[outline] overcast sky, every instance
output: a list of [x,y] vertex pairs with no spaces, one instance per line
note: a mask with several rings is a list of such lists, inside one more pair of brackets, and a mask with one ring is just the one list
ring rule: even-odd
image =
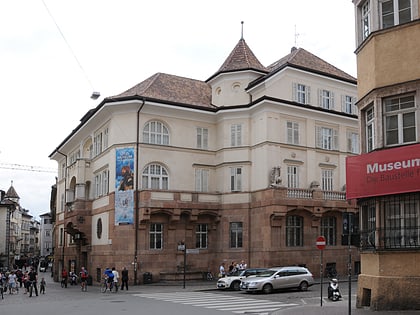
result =
[[[158,72],[166,73],[205,81],[218,70],[240,39],[242,20],[244,39],[263,65],[267,66],[288,54],[293,46],[301,47],[348,73],[356,77],[354,8],[351,0],[260,0],[214,0],[208,1],[190,0],[0,0],[0,89],[1,93],[0,118],[0,190],[7,190],[12,183],[20,198],[20,204],[37,218],[41,214],[49,212],[50,190],[55,181],[57,165],[47,157],[79,123],[82,116],[90,109],[98,105],[104,97],[119,94]],[[95,101],[90,98],[93,91],[100,91],[101,97]],[[32,171],[24,170],[29,166]]]

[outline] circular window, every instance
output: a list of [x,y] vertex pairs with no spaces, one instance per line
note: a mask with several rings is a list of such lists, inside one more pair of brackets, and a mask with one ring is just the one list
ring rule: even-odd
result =
[[102,221],[100,217],[97,221],[97,238],[100,239],[102,235]]

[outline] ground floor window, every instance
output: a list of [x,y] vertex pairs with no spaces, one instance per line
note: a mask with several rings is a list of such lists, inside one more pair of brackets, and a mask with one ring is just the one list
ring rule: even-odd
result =
[[163,224],[157,223],[152,223],[150,226],[149,239],[150,237],[150,249],[162,249],[163,247]]
[[242,222],[231,222],[230,225],[230,247],[233,248],[242,248],[243,244],[243,226]]
[[289,247],[303,246],[303,217],[299,216],[287,216],[286,221],[286,246]]

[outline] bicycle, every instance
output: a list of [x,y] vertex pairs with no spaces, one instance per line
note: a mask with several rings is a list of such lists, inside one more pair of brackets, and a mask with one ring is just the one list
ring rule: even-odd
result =
[[67,279],[63,278],[61,281],[61,286],[62,288],[67,287]]
[[86,292],[87,290],[87,279],[83,278],[82,278],[80,283],[81,285],[81,290],[82,292]]
[[108,282],[108,278],[104,278],[104,280],[100,288],[102,293],[104,293],[109,289],[110,292],[114,292],[115,293],[117,292],[117,288],[113,281],[109,283]]

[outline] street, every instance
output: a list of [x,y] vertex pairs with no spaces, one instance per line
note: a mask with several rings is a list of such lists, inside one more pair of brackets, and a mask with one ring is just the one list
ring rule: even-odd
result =
[[[60,283],[54,283],[48,273],[40,273],[47,280],[46,295],[42,294],[29,298],[22,288],[18,294],[10,295],[6,292],[4,300],[0,300],[0,308],[3,314],[10,314],[15,313],[22,314],[41,315],[58,314],[63,315],[84,314],[88,315],[125,313],[130,314],[169,314],[173,315],[198,314],[210,315],[223,314],[300,314],[300,312],[308,314],[308,309],[311,314],[348,314],[348,287],[346,282],[339,283],[343,299],[338,302],[331,302],[326,297],[328,282],[324,283],[323,290],[324,296],[322,308],[320,304],[320,284],[310,287],[307,292],[291,291],[276,292],[271,294],[249,294],[242,291],[226,291],[216,290],[216,282],[187,282],[184,289],[182,283],[156,283],[129,287],[129,291],[118,291],[118,293],[101,293],[98,286],[89,286],[87,292],[81,292],[80,287],[68,285],[68,288],[61,288]],[[352,282],[352,307],[354,311],[356,295],[357,282]],[[368,310],[356,310],[353,314],[370,314]],[[414,312],[403,314],[420,314]]]

